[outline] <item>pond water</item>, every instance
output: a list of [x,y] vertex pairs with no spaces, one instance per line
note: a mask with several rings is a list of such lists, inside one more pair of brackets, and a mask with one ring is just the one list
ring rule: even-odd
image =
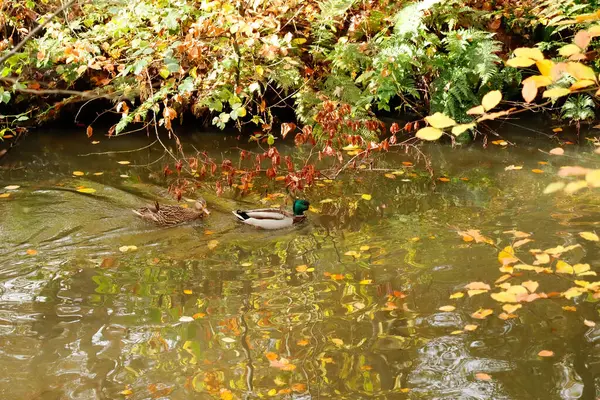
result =
[[[225,399],[250,398],[339,399],[593,399],[600,394],[600,325],[596,301],[591,294],[570,298],[559,295],[579,279],[596,280],[594,276],[514,270],[503,283],[518,285],[529,280],[540,284],[532,293],[549,294],[507,313],[489,294],[501,291],[494,283],[507,272],[500,272],[499,251],[512,243],[521,261],[531,265],[536,258],[529,250],[580,244],[560,256],[568,264],[589,263],[593,272],[600,266],[599,244],[580,237],[579,232],[598,229],[600,202],[596,192],[585,190],[573,195],[542,193],[561,165],[591,165],[596,162],[589,146],[564,145],[567,156],[555,157],[542,152],[557,146],[557,142],[508,125],[502,129],[518,146],[472,144],[460,150],[434,143],[423,150],[433,160],[434,179],[430,179],[423,166],[405,155],[389,155],[375,165],[379,170],[342,173],[336,181],[320,181],[304,194],[312,205],[306,224],[286,230],[270,233],[237,224],[230,210],[283,203],[281,182],[255,181],[255,190],[244,196],[229,188],[218,198],[210,181],[199,188],[213,213],[204,220],[165,229],[138,220],[130,210],[158,199],[171,203],[161,171],[166,161],[157,143],[137,152],[127,152],[153,143],[148,137],[131,135],[113,140],[104,137],[87,139],[82,132],[45,131],[33,134],[3,160],[0,175],[0,207],[0,397],[6,399]],[[255,150],[256,144],[238,142],[234,134],[205,134],[183,137],[183,141],[215,157],[237,159],[236,145]],[[465,286],[475,281],[490,285],[491,290],[467,293]],[[457,231],[479,230],[489,243],[468,236]],[[278,147],[283,154],[296,151],[290,144]],[[77,187],[94,188],[94,193],[76,192]],[[543,266],[555,270],[557,256]],[[122,252],[121,246],[136,246],[137,250]],[[17,190],[1,189],[8,185],[19,185]],[[520,244],[527,233],[532,242]],[[545,349],[551,357],[537,355]],[[506,170],[511,164],[523,169]]]

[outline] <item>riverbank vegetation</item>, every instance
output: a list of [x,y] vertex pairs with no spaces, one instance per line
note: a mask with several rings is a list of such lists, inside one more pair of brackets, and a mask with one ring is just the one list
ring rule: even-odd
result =
[[[1,25],[0,100],[3,112],[1,136],[16,137],[28,126],[43,124],[65,115],[84,128],[90,138],[99,119],[109,114],[119,118],[104,134],[114,136],[149,129],[159,137],[159,128],[174,136],[174,124],[196,123],[195,118],[222,130],[229,125],[252,132],[251,138],[270,146],[289,135],[299,143],[318,144],[318,155],[335,157],[344,165],[342,149],[362,157],[394,145],[403,149],[420,139],[437,140],[446,132],[453,142],[469,141],[474,137],[496,134],[485,122],[527,111],[540,112],[577,125],[595,122],[599,96],[600,13],[597,2],[504,0],[481,2],[463,0],[387,1],[325,0],[320,1],[262,0],[229,2],[200,0],[155,0],[74,2],[20,0],[4,4]],[[274,167],[263,169],[272,178],[280,161],[275,149],[260,154],[258,163],[271,158]],[[198,158],[187,163],[190,171],[198,171]],[[386,117],[401,119],[403,123],[383,124]],[[306,180],[315,171],[307,171],[301,179]],[[172,153],[174,161],[186,157]]]

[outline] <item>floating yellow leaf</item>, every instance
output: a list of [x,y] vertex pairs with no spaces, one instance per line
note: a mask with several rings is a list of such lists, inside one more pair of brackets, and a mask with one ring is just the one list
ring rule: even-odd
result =
[[542,97],[556,99],[567,95],[571,93],[569,89],[565,88],[555,88],[544,91]]
[[125,165],[131,164],[130,163],[130,161],[118,161],[118,164]]
[[466,325],[464,328],[465,331],[473,331],[477,329],[479,327],[476,325],[468,324],[470,325]]
[[480,115],[485,113],[485,110],[483,106],[481,105],[479,106],[477,106],[470,109],[466,112],[469,115]]
[[129,396],[133,394],[133,391],[129,389],[125,389],[118,393],[125,396]]
[[531,293],[534,293],[537,289],[539,287],[539,283],[534,281],[527,281],[520,284],[524,287]]
[[473,318],[478,319],[484,319],[486,318],[493,313],[493,310],[491,309],[481,309],[471,314],[472,319]]
[[514,50],[514,53],[516,57],[528,58],[534,60],[541,60],[545,59],[543,54],[539,49],[535,48],[528,48],[522,47],[524,48],[518,48]]
[[326,198],[328,199],[324,199],[319,202],[322,204],[324,204],[333,202],[334,200],[330,198]]
[[574,274],[574,270],[572,266],[562,260],[558,260],[556,264],[556,273],[567,274]]
[[521,57],[510,58],[506,63],[506,65],[516,68],[533,66],[532,65],[536,63],[535,62],[535,61],[529,58]]
[[522,308],[522,305],[520,304],[504,304],[502,307],[502,308],[506,313],[511,314],[518,310],[518,309]]
[[344,344],[343,340],[338,338],[332,338],[331,341],[338,346],[343,346]]
[[367,201],[370,201],[372,199],[372,195],[368,194],[363,194],[362,193],[361,198]]
[[359,281],[359,284],[362,285],[367,285],[372,284],[373,280],[371,279],[366,279]]
[[523,245],[533,241],[532,239],[526,238],[521,240],[514,242],[513,244],[513,248],[517,248]]
[[497,293],[493,293],[489,296],[493,299],[499,302],[506,303],[517,303],[516,294],[504,291]]
[[596,169],[591,171],[586,174],[585,179],[589,186],[594,187],[600,187],[600,170]]
[[396,179],[396,175],[395,175],[391,173],[388,173],[384,174],[385,177],[389,179]]
[[524,167],[522,166],[508,165],[510,166],[505,167],[505,171],[516,170],[520,170]]
[[468,124],[463,124],[457,125],[452,128],[452,134],[456,136],[460,135],[466,131],[472,129],[476,126],[476,123],[466,123]]
[[306,272],[308,270],[308,266],[306,265],[300,265],[296,267],[296,271],[299,272]]
[[75,176],[81,176],[85,175],[85,173],[81,171],[74,171],[71,173]]
[[37,250],[33,249],[29,249],[25,252],[29,255],[35,255],[39,252]]
[[539,174],[545,173],[544,172],[544,171],[540,169],[532,169],[532,172]]
[[564,190],[565,192],[571,194],[588,187],[588,183],[586,181],[582,180],[578,180],[578,181],[571,182],[565,186]]
[[577,310],[577,308],[573,306],[563,306],[562,309],[566,311],[572,312],[576,312]]
[[135,251],[137,250],[137,246],[133,245],[129,245],[129,246],[126,245],[124,246],[119,247],[119,250],[124,253],[131,251]]
[[360,257],[360,253],[350,250],[352,251],[348,251],[344,253],[344,255],[349,256],[356,257]]
[[77,189],[77,191],[82,193],[91,194],[96,192],[96,189],[92,188],[88,188],[84,187],[85,188],[81,188]]
[[439,309],[440,311],[449,312],[453,311],[457,308],[451,305],[447,305],[445,306],[439,307]]
[[91,144],[94,145],[98,144],[101,142],[99,141],[92,141]]
[[505,274],[503,275],[494,282],[497,284],[501,283],[511,278],[513,276],[510,274]]
[[10,193],[2,193],[1,195],[0,193],[0,198],[6,198],[10,197]]
[[500,102],[502,98],[502,93],[498,90],[488,92],[483,98],[482,101],[482,105],[486,111],[488,111],[496,107]]
[[366,245],[364,245],[360,247],[359,250],[362,251],[368,251],[370,248],[370,246]]
[[510,246],[506,246],[498,255],[498,259],[501,264],[505,265],[518,261],[514,256],[514,249]]
[[192,290],[188,289],[184,289],[183,292],[185,294],[191,295],[193,293]]
[[100,176],[104,174],[103,172],[96,172],[92,174],[95,176]]
[[580,276],[585,275],[595,275],[595,272],[594,272],[590,270],[591,268],[589,264],[583,264],[579,263],[574,265],[573,266],[573,271],[576,275]]
[[16,190],[20,188],[20,186],[18,185],[9,185],[5,187],[4,188],[4,189],[9,190]]
[[578,287],[573,287],[562,293],[562,296],[568,299],[571,299],[579,296],[586,292],[586,289],[585,289]]
[[548,254],[544,253],[537,253],[539,254],[535,254],[536,260],[534,263],[536,265],[549,263],[550,261],[550,257]]
[[458,292],[451,294],[449,298],[452,299],[456,299],[464,297],[464,293],[462,292]]
[[470,298],[471,297],[488,292],[488,290],[478,289],[474,290],[468,290],[467,292]]
[[594,242],[600,241],[600,239],[597,234],[596,234],[592,232],[580,232],[579,235],[581,237],[584,239],[591,241],[596,241]]
[[211,250],[215,249],[218,245],[218,240],[210,240],[207,245],[207,247]]
[[439,112],[437,112],[430,116],[425,117],[425,119],[431,126],[435,128],[442,129],[450,127],[456,125],[456,122],[451,118]]
[[554,354],[554,352],[549,350],[543,350],[538,353],[538,356],[543,357],[552,357]]
[[584,320],[584,324],[589,327],[593,327],[597,324],[595,322],[585,319]]
[[434,141],[438,139],[443,135],[443,131],[439,129],[432,127],[424,127],[426,128],[422,128],[416,133],[416,137],[421,139],[424,140],[430,141]]

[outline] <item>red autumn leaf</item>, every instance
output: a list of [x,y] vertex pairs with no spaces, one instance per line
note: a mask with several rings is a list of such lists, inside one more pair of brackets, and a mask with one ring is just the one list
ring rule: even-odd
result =
[[86,130],[87,137],[90,138],[93,134],[93,130],[92,126],[88,126]]
[[283,123],[281,126],[281,134],[284,139],[290,132],[291,132],[296,129],[296,125],[293,123]]

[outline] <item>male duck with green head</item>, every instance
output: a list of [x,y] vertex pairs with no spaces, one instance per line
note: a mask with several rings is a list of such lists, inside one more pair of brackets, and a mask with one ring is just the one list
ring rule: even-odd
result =
[[293,214],[284,210],[272,208],[268,209],[241,210],[233,211],[233,214],[243,223],[257,227],[270,230],[286,228],[303,221],[307,218],[303,213],[309,209],[309,202],[305,200],[300,200],[296,199],[293,204]]

